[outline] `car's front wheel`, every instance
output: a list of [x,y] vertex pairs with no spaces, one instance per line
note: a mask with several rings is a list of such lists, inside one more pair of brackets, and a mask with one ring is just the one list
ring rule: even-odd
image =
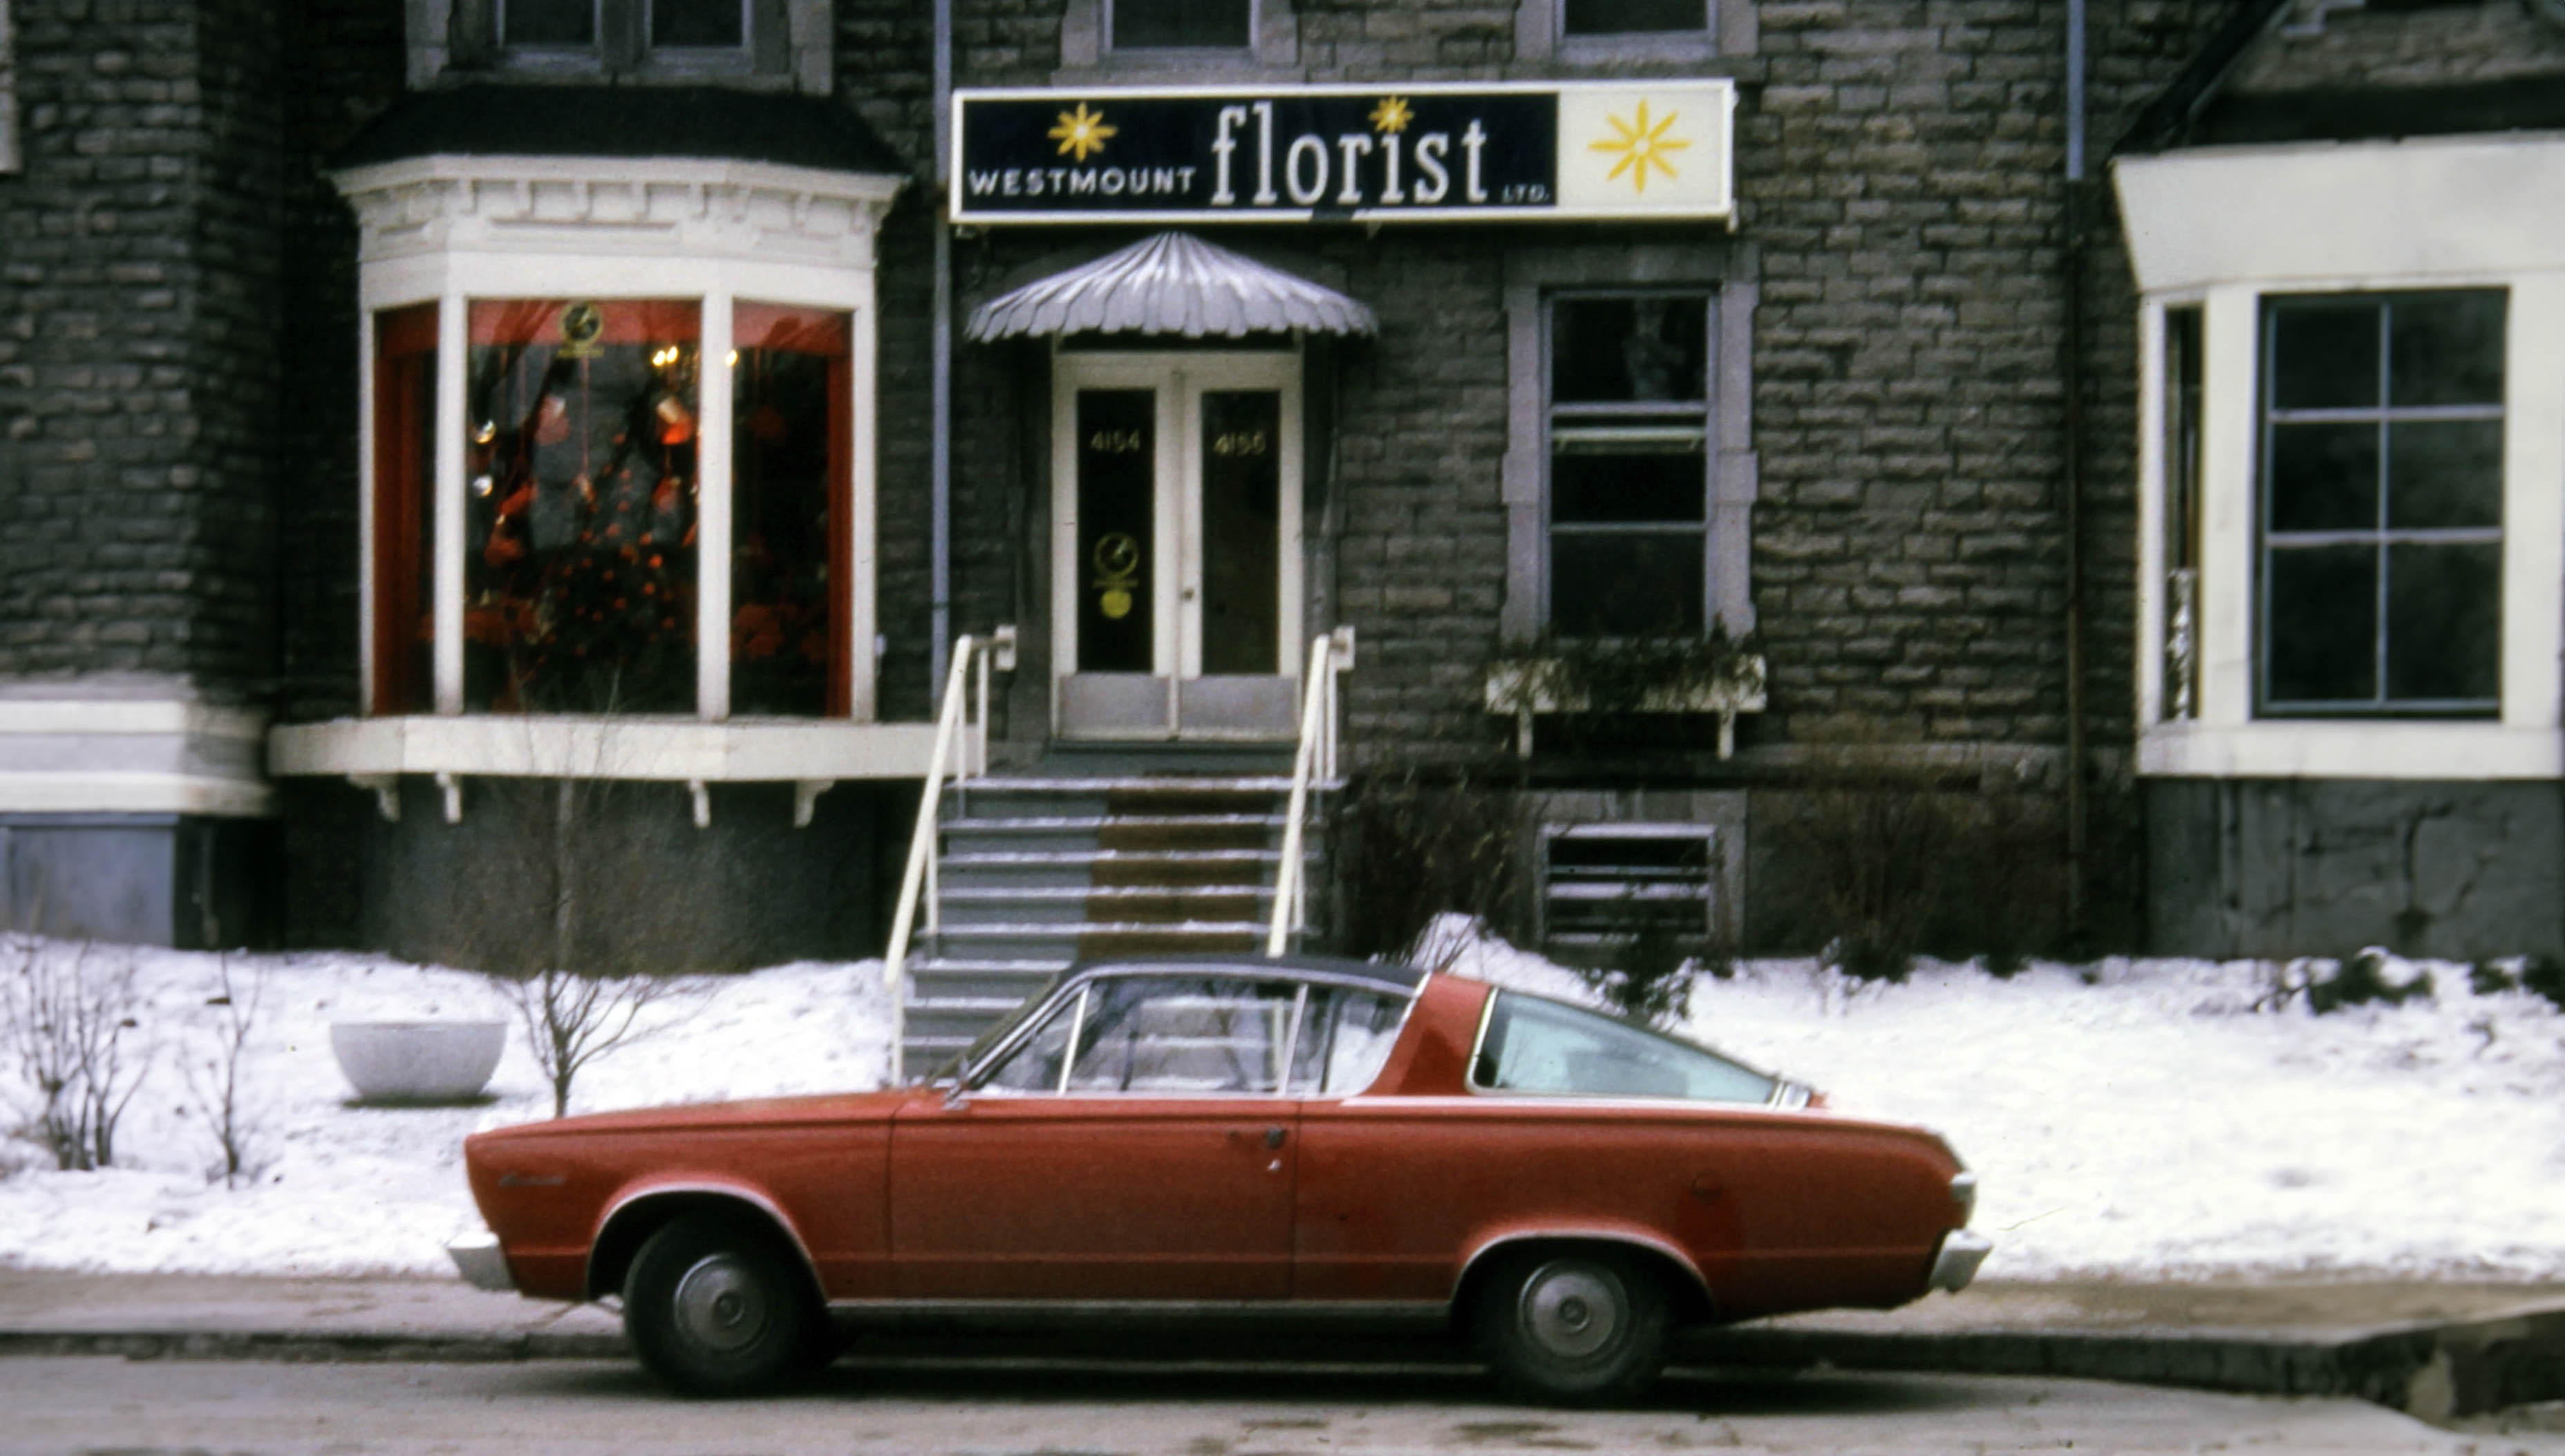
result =
[[1662,1284],[1639,1260],[1609,1250],[1539,1250],[1512,1256],[1481,1287],[1471,1322],[1482,1354],[1508,1386],[1528,1397],[1559,1403],[1597,1403],[1633,1397],[1651,1382],[1663,1367],[1670,1315]]
[[699,1214],[676,1219],[650,1236],[634,1257],[623,1290],[625,1327],[640,1360],[653,1374],[682,1393],[705,1396],[737,1395],[771,1388],[814,1367],[826,1352],[826,1315],[803,1271],[774,1236],[743,1220]]

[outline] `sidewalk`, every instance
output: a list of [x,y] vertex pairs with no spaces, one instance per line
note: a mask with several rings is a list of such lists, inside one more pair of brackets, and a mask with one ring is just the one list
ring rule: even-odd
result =
[[[2356,1395],[2433,1420],[2565,1396],[2565,1286],[2349,1282],[2246,1284],[1982,1284],[1959,1296],[1936,1295],[1898,1312],[1806,1315],[1688,1336],[1677,1352],[1682,1362],[2076,1376],[2254,1393]],[[627,1351],[617,1318],[597,1306],[566,1307],[478,1291],[458,1281],[93,1275],[0,1269],[0,1353],[317,1360],[501,1360],[539,1358],[622,1358]],[[897,1335],[875,1352],[950,1354],[990,1343]],[[1304,1337],[1283,1343],[1296,1357],[1332,1348]],[[1267,1353],[1273,1343],[1224,1342],[1247,1354]],[[1028,1348],[1012,1337],[1001,1344],[1014,1354]],[[1075,1352],[1078,1342],[1057,1339],[1055,1349]]]

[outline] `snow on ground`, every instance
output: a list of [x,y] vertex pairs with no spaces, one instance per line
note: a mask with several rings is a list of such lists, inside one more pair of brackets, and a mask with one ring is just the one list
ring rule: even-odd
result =
[[[1750,960],[1694,992],[1691,1035],[1825,1090],[1835,1109],[1923,1123],[1943,1131],[1982,1179],[1977,1226],[1996,1238],[1989,1279],[2277,1275],[2565,1279],[2565,1015],[2529,992],[2472,993],[2465,966],[2391,964],[2390,979],[2430,972],[2433,998],[2312,1016],[2301,1001],[2263,1010],[2281,968],[2268,963],[2113,959],[2082,966],[2036,964],[2006,981],[1970,966],[1927,963],[1904,985],[1855,985],[1807,960]],[[441,1243],[478,1225],[459,1171],[459,1140],[473,1129],[545,1117],[550,1099],[518,1034],[483,1106],[405,1110],[354,1106],[328,1049],[332,1020],[506,1016],[506,1002],[478,975],[350,954],[231,956],[236,979],[262,975],[265,999],[242,1075],[266,1166],[256,1184],[231,1191],[204,1172],[218,1154],[180,1069],[209,1055],[217,957],[173,951],[98,951],[132,957],[143,996],[135,1031],[158,1047],[154,1065],[119,1134],[117,1170],[64,1174],[24,1143],[0,1144],[0,1265],[127,1271],[323,1274],[445,1272]],[[644,1016],[651,1033],[582,1075],[573,1111],[878,1085],[885,1072],[888,1010],[875,963],[800,964],[702,981]],[[1462,935],[1449,940],[1455,969],[1516,987],[1584,998],[1576,976],[1526,952]],[[31,1094],[0,1080],[0,1123],[17,1121]]]
[[[253,1152],[267,1163],[254,1183],[227,1190],[219,1179],[220,1151],[184,1071],[213,1057],[218,969],[214,954],[97,948],[92,956],[129,956],[142,1000],[136,1032],[156,1049],[152,1066],[118,1132],[116,1169],[65,1173],[29,1144],[0,1144],[0,1265],[109,1271],[313,1275],[451,1272],[443,1243],[480,1226],[460,1171],[460,1141],[473,1130],[548,1118],[552,1099],[503,994],[482,975],[357,954],[231,955],[236,992],[263,977],[263,997],[240,1073]],[[886,1075],[888,1006],[877,963],[792,964],[738,977],[703,977],[641,1013],[634,1038],[583,1071],[573,1092],[573,1113],[878,1085]],[[331,1022],[433,1018],[510,1020],[510,1044],[482,1105],[453,1108],[357,1107],[329,1047]],[[21,1123],[35,1101],[4,1050],[0,1057],[0,1129]]]

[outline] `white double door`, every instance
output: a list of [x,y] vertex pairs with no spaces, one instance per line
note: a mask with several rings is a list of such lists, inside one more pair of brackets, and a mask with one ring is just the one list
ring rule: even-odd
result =
[[1054,732],[1061,737],[1119,739],[1286,739],[1294,729],[1302,597],[1300,362],[1297,352],[1063,352],[1054,355],[1052,634]]

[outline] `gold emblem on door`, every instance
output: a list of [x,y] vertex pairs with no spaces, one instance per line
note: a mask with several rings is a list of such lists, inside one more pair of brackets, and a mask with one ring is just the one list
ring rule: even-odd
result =
[[1098,610],[1107,620],[1118,620],[1128,615],[1133,605],[1133,589],[1137,581],[1141,552],[1137,540],[1126,532],[1109,532],[1098,537],[1092,552],[1092,561],[1099,575],[1094,585],[1099,589]]

